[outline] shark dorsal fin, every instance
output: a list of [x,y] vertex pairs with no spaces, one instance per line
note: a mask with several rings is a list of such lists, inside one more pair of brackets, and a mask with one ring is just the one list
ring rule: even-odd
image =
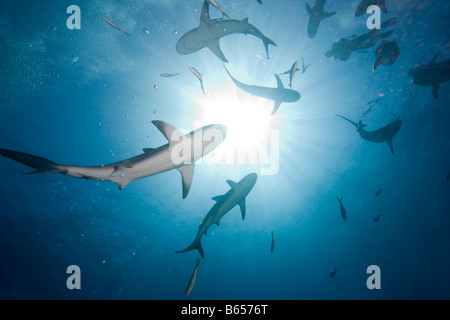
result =
[[277,74],[274,74],[276,78],[277,82],[277,87],[280,88],[284,88],[283,84],[280,78]]
[[174,127],[171,125],[165,122],[157,120],[151,122],[154,124],[170,143],[179,141],[183,134]]
[[213,200],[217,202],[218,202],[224,199],[225,196],[223,195],[219,195],[212,198],[212,200]]
[[193,164],[188,164],[177,168],[181,174],[182,178],[183,196],[184,200],[187,196],[189,192],[192,183],[195,165]]
[[216,39],[216,40],[211,41],[207,46],[216,56],[224,62],[228,63],[228,61],[221,50],[219,40],[220,39]]
[[209,13],[209,5],[208,1],[204,1],[201,12],[200,21],[200,26],[203,24],[209,24],[212,22]]
[[242,219],[244,222],[246,211],[246,198],[244,198],[237,204],[240,206]]

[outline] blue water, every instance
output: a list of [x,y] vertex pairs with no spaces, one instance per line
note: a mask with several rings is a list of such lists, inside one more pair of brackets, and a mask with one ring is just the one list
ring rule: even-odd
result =
[[[353,14],[360,1],[327,1],[325,11],[338,13],[322,22],[314,39],[306,37],[308,18],[304,1],[246,0],[221,0],[218,5],[235,20],[248,17],[250,22],[278,45],[270,47],[268,60],[261,40],[251,35],[234,34],[219,40],[231,74],[244,83],[275,88],[274,74],[288,70],[295,61],[311,64],[304,74],[296,72],[292,89],[301,93],[299,102],[282,104],[275,116],[269,118],[269,129],[277,134],[270,142],[279,164],[273,174],[262,174],[266,163],[197,164],[189,196],[183,200],[180,174],[174,170],[131,182],[123,191],[113,183],[73,178],[59,174],[25,175],[31,169],[10,159],[0,157],[0,299],[184,299],[185,289],[199,256],[198,251],[176,254],[192,242],[202,221],[214,202],[211,198],[229,191],[227,179],[238,181],[251,172],[258,172],[258,181],[247,198],[246,219],[242,221],[239,206],[232,210],[201,239],[206,257],[200,262],[196,283],[188,299],[450,299],[450,182],[446,176],[450,170],[450,83],[442,83],[438,99],[434,99],[430,87],[415,86],[407,73],[415,66],[427,64],[440,50],[439,62],[450,58],[450,1],[386,1],[390,13],[381,12],[382,21],[397,17],[390,40],[398,42],[402,54],[392,66],[381,65],[373,72],[376,46],[361,53],[355,52],[345,63],[323,55],[339,38],[366,33],[368,14],[356,18]],[[142,148],[158,147],[168,142],[150,121],[163,120],[187,132],[202,126],[209,108],[230,109],[226,125],[238,122],[242,127],[270,114],[274,103],[248,94],[234,86],[217,57],[208,48],[189,55],[179,55],[175,49],[176,41],[185,33],[198,26],[202,0],[90,1],[52,1],[0,1],[0,147],[37,155],[68,165],[98,165],[119,161],[142,153]],[[393,156],[386,143],[373,143],[361,139],[354,127],[334,114],[365,122],[367,131],[380,128],[400,117],[404,124],[393,140]],[[75,3],[81,10],[81,29],[68,30],[66,8]],[[76,264],[81,270],[81,289],[68,290],[66,268]],[[368,290],[366,269],[373,264],[379,266],[380,289]],[[202,73],[205,92],[189,69],[192,65]],[[343,221],[336,197],[342,196],[348,219]],[[246,103],[262,107],[252,115],[245,113]],[[103,21],[103,15],[132,36],[126,35]],[[211,18],[222,18],[221,13],[211,6]],[[272,229],[275,237],[275,251],[270,253]],[[178,73],[177,77],[163,78],[160,73]],[[287,87],[290,75],[282,75],[283,86]],[[369,102],[379,97],[368,114]],[[332,279],[329,275],[335,266],[339,269]],[[243,101],[238,109],[232,107],[235,101]]]

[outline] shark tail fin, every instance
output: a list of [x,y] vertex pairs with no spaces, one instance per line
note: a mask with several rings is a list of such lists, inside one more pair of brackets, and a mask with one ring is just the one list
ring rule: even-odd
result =
[[195,250],[195,249],[199,251],[199,252],[203,259],[204,257],[204,253],[200,240],[200,238],[196,239],[195,239],[191,245],[184,249],[179,251],[174,251],[177,253],[182,253],[190,251]]
[[339,202],[342,203],[343,198],[343,194],[341,197],[342,198],[336,197]]
[[11,159],[37,170],[27,174],[38,174],[59,173],[63,173],[67,171],[60,169],[56,163],[50,160],[37,156],[29,154],[11,150],[4,149],[0,149],[0,155]]
[[277,46],[272,40],[264,36],[262,38],[266,52],[267,58],[268,60],[269,58],[268,48],[269,44],[275,46]]

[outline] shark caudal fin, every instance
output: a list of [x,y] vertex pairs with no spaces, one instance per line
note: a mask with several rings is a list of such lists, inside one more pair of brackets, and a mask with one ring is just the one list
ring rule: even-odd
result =
[[263,35],[262,39],[266,51],[267,59],[269,59],[269,55],[268,48],[269,44],[275,46],[277,46],[272,40],[264,36]]
[[341,203],[342,203],[343,198],[343,194],[341,197],[342,198],[336,197],[340,204]]
[[200,238],[196,239],[195,239],[191,245],[184,249],[179,251],[174,251],[177,253],[182,253],[190,251],[195,250],[195,249],[199,251],[199,252],[203,259],[204,257],[204,253],[200,240]]
[[50,160],[37,156],[29,154],[11,150],[4,149],[0,149],[0,155],[11,159],[21,163],[29,167],[36,169],[36,171],[29,172],[28,174],[39,174],[60,173],[64,173],[67,171],[58,168],[58,164]]

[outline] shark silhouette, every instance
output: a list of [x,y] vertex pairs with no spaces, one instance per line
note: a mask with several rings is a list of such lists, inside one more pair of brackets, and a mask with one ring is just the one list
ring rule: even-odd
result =
[[257,180],[257,173],[251,173],[246,176],[240,181],[237,183],[231,180],[227,180],[227,182],[231,188],[225,195],[222,195],[211,198],[217,203],[212,207],[203,220],[200,226],[195,239],[191,245],[180,251],[176,251],[176,253],[184,253],[195,249],[199,251],[200,255],[204,258],[204,252],[200,241],[203,235],[206,235],[208,228],[215,224],[219,226],[221,218],[238,204],[241,209],[242,220],[245,220],[246,206],[245,201],[247,196],[254,186]]
[[290,103],[298,101],[301,97],[300,93],[294,90],[289,89],[285,89],[280,78],[277,74],[274,74],[276,78],[277,82],[277,88],[273,88],[257,86],[245,84],[235,79],[229,72],[225,66],[224,67],[228,74],[237,87],[250,94],[272,100],[275,102],[273,111],[271,115],[275,114],[283,102]]
[[355,12],[355,16],[358,17],[367,13],[367,10],[369,6],[374,5],[378,6],[380,9],[386,13],[388,13],[388,9],[385,3],[385,0],[363,0],[359,5],[356,10]]
[[440,85],[446,81],[450,80],[450,59],[440,62],[436,62],[439,56],[440,52],[438,52],[433,58],[428,65],[418,67],[411,69],[408,73],[409,76],[413,77],[413,82],[415,85],[426,86],[431,86],[433,95],[435,99],[438,99]]
[[195,162],[218,146],[226,138],[226,127],[219,124],[206,126],[184,135],[169,124],[162,121],[151,121],[164,135],[169,143],[156,149],[146,148],[143,154],[119,162],[98,166],[81,166],[61,165],[47,159],[37,156],[12,150],[0,149],[0,155],[12,159],[37,170],[29,174],[40,174],[59,173],[73,177],[91,180],[111,181],[117,184],[120,190],[126,187],[131,181],[164,172],[175,168],[182,174],[183,198],[187,197],[193,178]]
[[314,38],[318,30],[321,21],[334,15],[337,12],[325,12],[323,11],[326,0],[317,0],[312,8],[311,7],[308,3],[305,3],[306,8],[308,13],[310,17],[308,24],[307,33],[309,38]]
[[392,154],[394,154],[393,142],[392,141],[393,137],[398,133],[402,125],[402,121],[398,118],[393,122],[377,130],[373,131],[368,131],[363,128],[367,125],[364,125],[361,120],[357,123],[354,122],[340,115],[335,115],[342,118],[353,124],[357,129],[357,130],[360,135],[364,140],[377,143],[381,142],[385,142],[388,144]]
[[254,35],[262,40],[264,44],[267,56],[269,59],[268,46],[270,44],[276,46],[274,42],[265,36],[262,32],[252,25],[248,23],[248,18],[241,20],[211,20],[209,13],[209,3],[205,0],[202,8],[199,27],[191,30],[182,36],[178,41],[176,45],[176,50],[178,54],[185,55],[193,53],[207,47],[219,58],[224,62],[228,62],[221,49],[219,39],[230,34],[238,33]]

